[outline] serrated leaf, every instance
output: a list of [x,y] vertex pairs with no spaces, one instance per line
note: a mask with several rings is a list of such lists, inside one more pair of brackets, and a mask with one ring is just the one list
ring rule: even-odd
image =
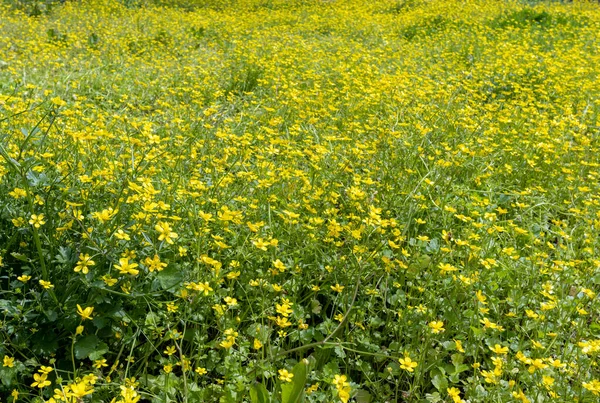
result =
[[342,359],[346,357],[346,354],[344,350],[341,346],[337,345],[339,346],[335,346],[334,349],[336,356]]
[[315,299],[311,301],[311,312],[315,314],[319,314],[321,311],[322,307],[319,301]]
[[77,359],[83,359],[89,357],[96,349],[98,345],[99,341],[98,337],[94,335],[89,335],[82,338],[75,343],[74,347],[75,355]]
[[56,261],[59,263],[64,264],[68,263],[72,260],[71,253],[71,248],[67,247],[60,246],[58,251],[60,252],[55,256]]

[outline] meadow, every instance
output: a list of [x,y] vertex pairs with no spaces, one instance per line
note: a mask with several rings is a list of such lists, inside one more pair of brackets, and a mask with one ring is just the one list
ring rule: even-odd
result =
[[600,402],[600,255],[600,4],[591,2],[372,0],[151,0],[3,1],[0,8],[0,402],[224,403],[371,402]]

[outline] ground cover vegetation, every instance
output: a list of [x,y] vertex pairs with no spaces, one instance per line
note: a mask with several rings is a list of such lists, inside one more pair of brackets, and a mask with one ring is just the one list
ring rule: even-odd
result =
[[600,9],[597,3],[576,2],[291,0],[161,3],[104,1],[3,3],[0,10],[0,402],[401,402],[597,402],[600,395],[599,248],[600,204],[599,133]]

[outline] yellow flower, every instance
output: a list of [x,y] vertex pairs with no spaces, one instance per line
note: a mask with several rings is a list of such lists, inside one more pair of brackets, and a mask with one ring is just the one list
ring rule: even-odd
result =
[[191,289],[197,291],[203,292],[205,296],[209,296],[209,292],[213,291],[208,282],[203,282],[205,283],[189,283],[186,287],[186,288]]
[[128,233],[127,233],[121,229],[119,229],[114,234],[117,239],[127,241],[131,239]]
[[199,375],[203,375],[207,373],[207,370],[206,369],[201,367],[197,367],[195,370],[195,372],[199,374]]
[[19,188],[14,188],[14,190],[10,192],[9,191],[9,195],[16,199],[23,198],[27,196],[27,192],[23,189]]
[[409,372],[413,372],[414,370],[418,365],[418,363],[414,361],[407,355],[405,355],[405,357],[400,359],[399,358],[400,368],[405,370]]
[[259,339],[255,338],[253,342],[253,348],[257,350],[263,347],[263,344]]
[[348,386],[351,384],[348,382],[347,381],[347,376],[345,375],[335,375],[333,380],[333,384],[335,385],[338,390]]
[[99,360],[95,360],[93,366],[95,367],[93,368],[101,369],[102,367],[106,367],[108,366],[107,361],[106,359],[97,359]]
[[229,306],[236,306],[238,303],[236,298],[228,297],[224,297],[224,302]]
[[29,275],[22,275],[18,277],[17,276],[17,280],[22,282],[25,283],[31,279],[32,277]]
[[344,387],[346,388],[340,389],[338,391],[338,396],[340,400],[344,403],[346,403],[349,401],[350,397],[350,387]]
[[319,384],[318,382],[317,382],[306,389],[306,394],[310,395],[311,394],[318,390]]
[[38,214],[40,215],[32,214],[29,221],[29,224],[33,226],[37,229],[38,228],[46,223],[44,220],[44,214]]
[[279,379],[285,382],[291,382],[294,375],[287,370],[285,369],[281,369],[279,370],[278,371],[279,375]]
[[8,367],[12,368],[14,365],[14,361],[15,359],[6,355],[5,355],[3,359],[3,367]]
[[92,307],[86,307],[84,310],[78,303],[77,306],[77,312],[82,318],[82,320],[86,320],[91,319],[94,308]]
[[508,347],[504,347],[498,344],[495,344],[494,347],[489,347],[491,351],[495,353],[496,354],[504,355],[508,353]]
[[163,240],[169,244],[174,244],[173,239],[177,238],[178,234],[172,231],[171,227],[170,227],[169,223],[165,222],[158,222],[155,226],[155,230],[160,233],[159,234],[159,238],[158,236],[159,241],[164,241]]
[[68,386],[69,390],[70,390],[69,395],[72,399],[74,397],[78,401],[82,401],[83,397],[90,394],[94,392],[94,389],[91,387],[90,382],[85,380],[85,379],[77,383],[74,383]]
[[433,321],[428,324],[428,325],[431,329],[432,333],[436,334],[441,333],[445,331],[443,322],[441,321]]
[[228,336],[226,339],[219,344],[222,348],[228,349],[232,347],[235,343],[235,338],[231,336]]
[[38,371],[40,373],[44,374],[48,374],[53,371],[53,368],[49,366],[44,366],[42,365]]
[[51,282],[43,280],[39,280],[39,284],[45,289],[50,289],[54,288],[54,286]]
[[166,306],[167,307],[167,311],[171,313],[175,313],[178,311],[179,307],[173,302],[168,302]]
[[31,387],[36,387],[36,386],[41,389],[51,384],[51,382],[47,380],[47,376],[46,372],[41,374],[35,374],[33,375],[34,379],[34,381],[31,385]]
[[269,242],[265,242],[262,238],[258,238],[257,240],[252,240],[253,245],[259,249],[265,251],[267,251],[267,247],[271,245],[270,244]]
[[95,263],[91,258],[89,254],[81,254],[75,268],[74,269],[75,272],[81,272],[86,275],[89,271],[89,267],[95,265]]
[[286,268],[285,264],[278,259],[273,262],[274,269],[275,268],[281,272],[281,273],[285,272]]
[[345,287],[338,284],[337,284],[334,286],[329,287],[334,291],[338,293],[341,293],[344,289]]
[[457,388],[453,387],[451,387],[447,389],[448,396],[452,398],[453,402],[454,403],[462,403],[463,401],[460,397],[460,392]]
[[439,267],[442,274],[445,274],[449,272],[457,271],[458,269],[458,268],[452,265],[445,263],[440,263]]
[[158,272],[162,271],[166,266],[167,268],[167,264],[161,261],[159,256],[156,253],[152,259],[148,257],[144,260],[144,263],[150,272],[152,272],[156,270]]
[[118,280],[109,276],[110,275],[105,275],[101,277],[101,278],[107,286],[111,287],[112,286],[117,283]]
[[457,351],[464,353],[465,351],[460,340],[454,339],[455,344]]
[[135,269],[138,265],[139,264],[129,262],[129,258],[120,258],[119,260],[119,264],[116,264],[115,267],[119,272],[121,274],[127,274],[135,276],[139,273],[139,270]]
[[589,382],[585,382],[582,384],[585,389],[591,392],[596,396],[600,395],[600,381],[595,379]]

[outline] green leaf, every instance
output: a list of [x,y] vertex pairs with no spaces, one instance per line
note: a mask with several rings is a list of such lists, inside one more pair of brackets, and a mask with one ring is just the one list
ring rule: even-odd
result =
[[292,399],[292,395],[294,387],[295,386],[291,383],[282,383],[281,385],[281,389],[282,403],[289,403],[293,401]]
[[56,311],[49,309],[44,312],[49,322],[54,322],[57,320],[58,316],[58,315],[56,312]]
[[159,325],[160,323],[160,316],[156,313],[152,311],[147,313],[145,320],[145,326],[155,327]]
[[368,391],[364,390],[357,390],[355,395],[354,397],[357,403],[369,403],[372,401],[372,397]]
[[454,366],[457,366],[463,363],[464,361],[464,357],[463,355],[459,353],[456,353],[451,355],[451,359]]
[[28,262],[29,260],[26,256],[20,253],[16,252],[12,252],[11,255],[14,258],[24,262]]
[[441,392],[444,392],[448,387],[448,382],[442,370],[438,368],[432,370],[430,374],[432,378],[432,383],[437,390]]
[[89,354],[89,359],[93,361],[100,359],[105,354],[109,351],[107,344],[103,342],[100,342],[93,352]]
[[469,370],[470,367],[468,365],[464,364],[460,364],[455,366],[454,374],[458,374],[467,370]]
[[315,299],[314,298],[311,302],[311,312],[315,314],[319,314],[321,311],[322,307],[319,301]]
[[16,375],[16,370],[15,368],[7,367],[0,367],[0,380],[4,386],[9,387],[10,387],[14,380]]
[[302,401],[304,393],[304,389],[306,381],[307,375],[307,370],[308,360],[303,360],[294,366],[292,371],[293,375],[292,382],[281,385],[282,391],[282,403],[297,403]]
[[72,252],[71,248],[67,247],[60,246],[59,249],[59,253],[55,256],[56,262],[60,263],[61,264],[66,264],[72,261],[73,259]]
[[443,402],[443,400],[438,392],[435,392],[431,394],[426,394],[426,400],[431,403],[436,403]]
[[270,397],[268,392],[265,386],[261,383],[257,383],[251,387],[250,391],[250,395],[251,403],[270,403]]
[[58,336],[54,332],[47,328],[39,330],[39,335],[33,339],[32,345],[32,349],[35,353],[40,354],[47,355],[55,353],[58,348]]
[[0,299],[0,312],[13,316],[15,316],[19,314],[19,312],[15,305],[12,301],[8,300]]
[[94,335],[88,335],[77,341],[74,346],[75,355],[77,359],[82,359],[86,358],[95,351],[98,345],[99,341],[98,337]]
[[180,284],[183,280],[183,274],[180,269],[173,266],[169,266],[157,274],[157,278],[160,285],[164,290],[168,290]]
[[344,349],[340,346],[338,345],[334,347],[335,354],[340,358],[342,359],[346,357],[346,355]]

